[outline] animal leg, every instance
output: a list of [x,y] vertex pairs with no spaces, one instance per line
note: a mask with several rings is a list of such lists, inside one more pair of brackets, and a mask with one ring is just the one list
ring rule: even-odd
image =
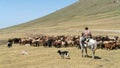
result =
[[86,56],[84,57],[88,57],[87,48],[86,46],[85,48]]
[[93,60],[95,57],[95,51],[93,51]]
[[69,52],[67,55],[68,58],[70,58]]
[[82,52],[82,56],[83,58],[83,54],[84,50],[82,48],[81,54]]
[[61,58],[64,59],[64,55],[61,55]]

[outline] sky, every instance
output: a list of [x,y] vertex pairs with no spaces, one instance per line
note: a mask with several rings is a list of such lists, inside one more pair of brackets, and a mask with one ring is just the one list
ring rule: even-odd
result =
[[43,16],[45,16],[51,13],[55,12],[55,11],[65,7],[79,0],[0,0],[0,29],[8,27],[19,24],[23,23],[39,18]]

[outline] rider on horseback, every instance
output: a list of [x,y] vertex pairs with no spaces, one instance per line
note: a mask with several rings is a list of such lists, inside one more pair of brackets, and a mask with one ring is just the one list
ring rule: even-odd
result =
[[83,40],[84,44],[87,38],[91,38],[92,36],[91,32],[89,31],[88,27],[85,27],[85,29],[82,33]]
[[92,39],[92,35],[90,31],[89,32],[88,27],[85,27],[85,31],[82,32],[82,36],[80,38],[80,45],[82,54],[82,58],[83,56],[84,49],[86,53],[85,57],[89,57],[87,51],[87,47],[90,47],[92,51],[93,56],[91,57],[95,58],[95,51],[97,47],[97,43],[96,40]]
[[86,38],[91,38],[92,36],[91,32],[90,31],[87,26],[86,28],[85,26],[85,30],[82,32],[82,36]]
[[82,33],[82,38],[83,38],[81,42],[85,47],[85,44],[87,44],[86,40],[87,38],[91,38],[92,36],[91,32],[89,31],[88,27],[85,27],[85,29]]
[[88,30],[88,27],[85,27],[85,29],[82,33],[82,36],[80,38],[80,44],[82,52],[82,58],[83,56],[83,49],[85,49],[86,54],[86,58],[88,56],[87,51],[87,43],[86,39],[89,38],[93,37],[92,36],[91,32]]

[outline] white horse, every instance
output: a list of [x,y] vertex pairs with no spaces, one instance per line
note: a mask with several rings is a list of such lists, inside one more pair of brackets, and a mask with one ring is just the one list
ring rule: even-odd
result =
[[91,47],[90,48],[92,51],[92,58],[95,58],[95,52],[97,48],[97,41],[91,38],[87,38],[84,42],[84,38],[82,37],[80,37],[80,45],[82,53],[82,57],[83,57],[83,53],[85,48],[86,56],[84,57],[88,57],[87,51],[87,47]]

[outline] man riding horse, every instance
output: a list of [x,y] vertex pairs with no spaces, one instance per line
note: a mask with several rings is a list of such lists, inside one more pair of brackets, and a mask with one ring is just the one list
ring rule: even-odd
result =
[[85,27],[85,29],[82,33],[82,38],[83,38],[81,42],[83,45],[87,43],[85,42],[87,38],[91,38],[92,36],[92,35],[89,29],[87,28],[89,27]]
[[82,36],[80,38],[80,45],[82,52],[82,58],[83,56],[83,52],[85,48],[86,56],[84,57],[88,57],[87,50],[88,43],[87,39],[92,37],[92,35],[90,31],[89,32],[88,27],[85,27],[85,30],[82,32]]
[[89,27],[85,27],[85,29],[82,33],[82,35],[84,38],[88,38],[92,37],[92,35],[89,29],[87,28]]

